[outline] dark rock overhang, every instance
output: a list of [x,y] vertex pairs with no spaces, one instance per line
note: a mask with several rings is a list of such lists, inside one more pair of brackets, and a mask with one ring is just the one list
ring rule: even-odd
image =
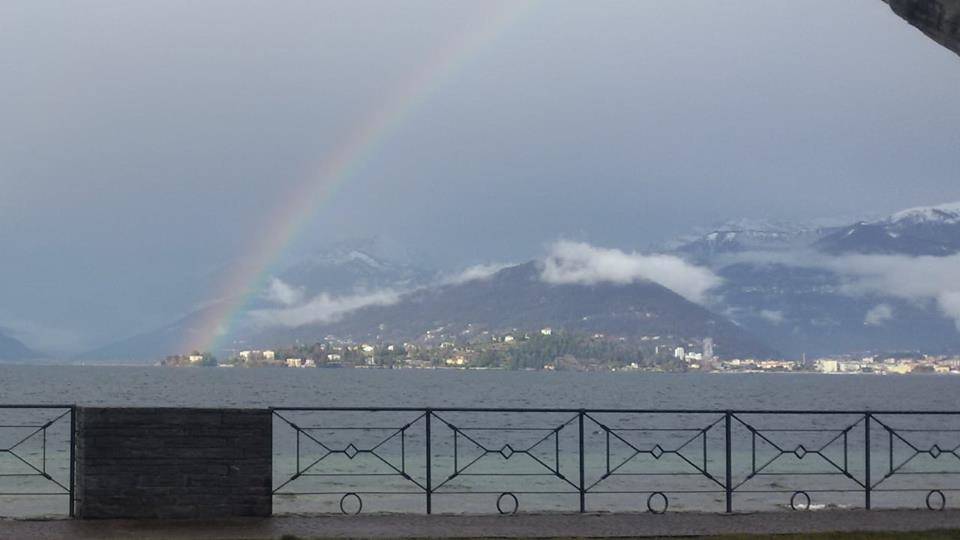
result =
[[960,55],[960,0],[884,0],[895,13],[938,43]]

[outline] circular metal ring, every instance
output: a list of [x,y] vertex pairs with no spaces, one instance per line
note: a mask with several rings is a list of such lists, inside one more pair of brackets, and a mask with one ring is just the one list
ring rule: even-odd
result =
[[355,512],[352,512],[353,515],[359,514],[362,510],[363,506],[362,500],[357,494],[353,492],[348,493],[344,494],[339,503],[340,509],[343,514],[352,514],[346,510],[345,506],[345,502],[348,497],[352,497],[356,499],[358,506]]
[[[945,496],[943,492],[935,489],[930,491],[927,495],[925,500],[927,508],[934,511],[940,511],[944,510],[946,505],[946,501]],[[934,506],[932,503],[932,497],[935,495],[939,496],[940,501],[938,506]]]
[[[503,492],[497,499],[496,505],[498,512],[502,515],[510,514],[514,514],[517,512],[519,505],[517,497],[513,493],[507,492]],[[513,501],[513,509],[510,511],[505,511],[502,505],[502,502],[505,497],[510,497]]]
[[[657,514],[662,514],[666,512],[669,506],[669,501],[667,496],[662,492],[658,491],[650,494],[646,502],[647,508],[650,513]],[[654,497],[660,497],[663,502],[662,509],[654,509],[653,505],[653,501]]]
[[[809,495],[804,491],[795,491],[791,497],[790,502],[790,506],[792,510],[809,510],[811,505],[811,499]],[[805,500],[805,504],[801,507],[796,506],[798,496],[802,496]]]

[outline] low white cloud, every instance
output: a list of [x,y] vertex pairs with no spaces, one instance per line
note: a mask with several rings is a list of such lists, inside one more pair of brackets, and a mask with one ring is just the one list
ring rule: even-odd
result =
[[492,263],[488,264],[481,264],[470,267],[456,274],[446,277],[441,280],[441,284],[461,284],[473,281],[488,279],[498,272],[511,266],[511,264],[499,263]]
[[303,299],[304,293],[302,288],[297,288],[290,285],[278,278],[272,277],[264,293],[264,297],[271,302],[285,306],[292,306],[300,303]]
[[599,248],[583,242],[559,241],[552,245],[544,262],[541,278],[546,282],[556,284],[576,284],[591,285],[601,283],[627,284],[639,281],[652,281],[664,286],[694,302],[703,303],[709,290],[721,284],[722,280],[709,269],[692,265],[678,257],[667,255],[646,255],[634,252],[628,253],[617,249]]
[[785,319],[783,312],[778,310],[762,310],[758,313],[760,317],[775,325],[778,325],[783,323]]
[[879,304],[867,311],[864,320],[864,324],[870,326],[881,326],[893,318],[893,308],[887,304]]
[[256,325],[263,327],[270,326],[280,326],[295,327],[315,323],[324,323],[335,322],[347,314],[365,307],[390,305],[399,301],[401,294],[391,290],[384,290],[369,293],[341,296],[333,296],[323,293],[298,306],[285,308],[254,310],[249,313],[250,320]]
[[953,318],[958,331],[960,331],[960,292],[956,291],[949,291],[940,294],[937,298],[938,305],[943,312],[950,317]]
[[792,253],[745,253],[728,258],[724,263],[749,262],[754,264],[775,263],[791,266],[831,270],[842,278],[839,293],[851,296],[881,296],[892,297],[918,303],[934,303],[944,315],[954,320],[960,332],[960,254],[945,257],[893,255],[849,255],[831,256],[816,252],[796,252]]
[[943,314],[953,319],[960,331],[960,255],[945,257],[922,256],[917,257],[886,255],[851,255],[827,259],[827,266],[848,278],[844,290],[850,294],[865,293],[893,296],[912,301],[934,301]]

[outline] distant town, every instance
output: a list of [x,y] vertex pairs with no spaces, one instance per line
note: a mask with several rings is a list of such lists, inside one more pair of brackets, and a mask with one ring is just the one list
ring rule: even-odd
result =
[[195,351],[189,354],[168,356],[159,364],[166,367],[280,368],[439,369],[485,369],[541,371],[741,372],[803,372],[837,374],[960,374],[960,355],[932,355],[913,352],[849,355],[797,360],[786,359],[722,358],[715,354],[713,339],[707,338],[691,343],[678,343],[662,336],[646,336],[632,340],[600,334],[584,335],[555,331],[551,328],[543,328],[538,331],[489,334],[485,339],[462,343],[443,341],[436,343],[349,343],[330,337],[309,345],[302,344],[271,350],[239,350],[220,359],[208,352]]

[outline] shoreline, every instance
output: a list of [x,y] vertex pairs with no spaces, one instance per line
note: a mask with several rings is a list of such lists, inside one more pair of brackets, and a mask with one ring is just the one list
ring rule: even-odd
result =
[[959,376],[960,372],[939,373],[933,372],[906,373],[866,372],[777,371],[749,370],[679,371],[630,369],[618,370],[571,370],[525,369],[515,370],[497,367],[457,367],[441,366],[427,367],[405,366],[401,367],[347,366],[302,368],[292,368],[284,366],[236,366],[230,365],[208,366],[165,366],[157,364],[119,363],[94,363],[96,364],[58,362],[46,363],[18,362],[0,362],[0,369],[7,367],[58,368],[126,368],[187,369],[215,369],[219,368],[249,370],[298,370],[302,369],[313,370],[417,371],[480,372],[553,373],[582,373],[586,374],[607,373],[639,375],[796,375],[839,376],[930,377],[944,377]]

